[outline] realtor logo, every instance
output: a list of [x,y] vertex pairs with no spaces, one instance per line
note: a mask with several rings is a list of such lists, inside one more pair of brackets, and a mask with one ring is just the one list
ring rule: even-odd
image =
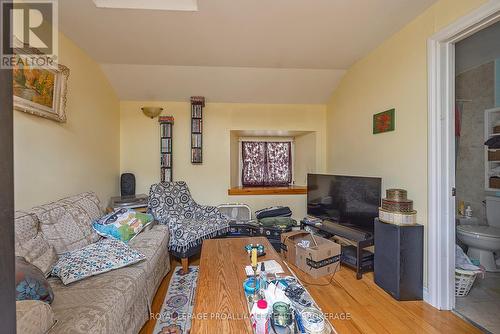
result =
[[26,0],[0,0],[0,15],[2,22],[0,27],[2,37],[0,53],[1,59],[0,68],[12,68],[16,66],[23,65],[33,68],[57,68],[58,30],[57,0],[40,0],[36,1]]

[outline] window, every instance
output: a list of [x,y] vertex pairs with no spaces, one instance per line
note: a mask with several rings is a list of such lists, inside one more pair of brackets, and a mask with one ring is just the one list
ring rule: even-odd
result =
[[252,141],[243,141],[241,144],[242,159],[241,176],[243,186],[289,186],[292,182],[292,142]]

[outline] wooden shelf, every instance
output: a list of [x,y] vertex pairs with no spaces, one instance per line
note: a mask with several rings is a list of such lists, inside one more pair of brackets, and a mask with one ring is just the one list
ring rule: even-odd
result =
[[174,120],[173,116],[163,116],[159,117],[160,131],[160,178],[161,182],[169,182],[173,181],[173,128]]
[[191,164],[203,164],[203,109],[205,106],[205,98],[201,96],[193,96],[190,98],[191,106]]
[[288,187],[233,187],[228,190],[228,195],[302,195],[307,194],[307,186],[290,186]]

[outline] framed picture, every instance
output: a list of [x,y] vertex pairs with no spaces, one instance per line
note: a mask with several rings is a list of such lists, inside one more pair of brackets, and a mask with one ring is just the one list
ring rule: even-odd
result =
[[57,69],[49,69],[31,68],[28,66],[16,66],[13,70],[13,81],[14,109],[42,117],[60,122],[66,122],[66,105],[67,83],[69,75],[69,69],[65,66],[59,64]]
[[377,134],[392,131],[394,131],[395,127],[395,109],[391,109],[389,110],[375,114],[373,117],[373,134]]

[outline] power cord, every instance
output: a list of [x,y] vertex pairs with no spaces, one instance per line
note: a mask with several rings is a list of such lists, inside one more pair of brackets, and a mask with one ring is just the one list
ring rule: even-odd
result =
[[327,286],[331,285],[335,286],[335,285],[331,283],[335,282],[337,284],[339,283],[333,279],[336,273],[339,266],[340,266],[340,262],[336,265],[335,269],[331,275],[329,281],[326,283],[313,283],[302,280],[300,281],[302,282],[304,286]]
[[287,262],[283,260],[283,261],[288,269],[299,283],[300,281],[302,285],[307,287],[308,286],[326,286],[331,285],[335,286],[335,285],[331,283],[336,282],[334,283],[338,284],[338,282],[334,280],[334,277],[340,264],[340,260],[337,264],[328,282],[329,283],[313,283],[302,280],[299,279],[296,275],[294,271],[289,267]]

